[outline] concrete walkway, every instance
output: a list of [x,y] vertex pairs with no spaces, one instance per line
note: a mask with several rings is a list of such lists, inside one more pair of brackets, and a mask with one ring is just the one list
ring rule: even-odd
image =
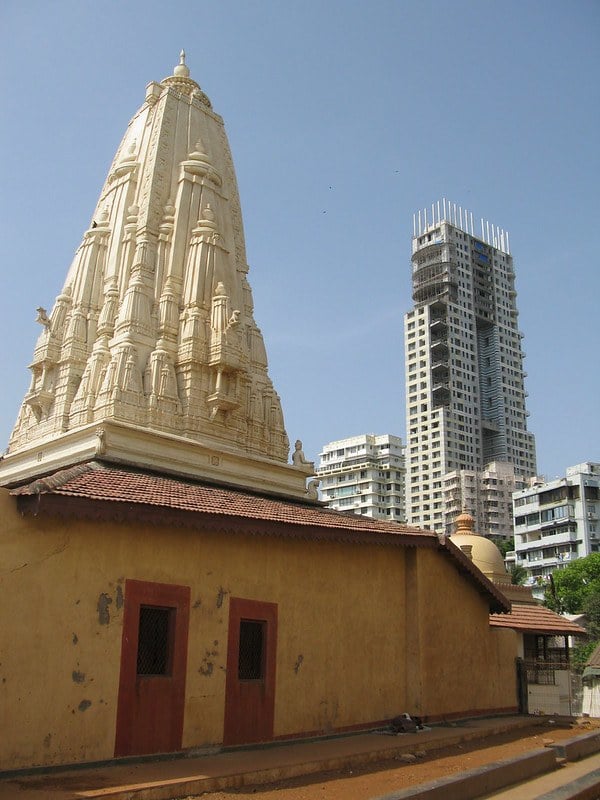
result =
[[9,774],[0,779],[0,800],[80,800],[84,798],[110,798],[114,800],[171,800],[205,792],[264,783],[329,770],[361,765],[415,750],[434,751],[449,746],[479,739],[545,722],[544,718],[516,716],[470,720],[453,725],[439,726],[414,734],[391,736],[374,733],[359,734],[301,743],[283,744],[221,752],[212,755],[119,763],[15,776]]
[[374,797],[369,800],[597,800],[600,796],[600,736],[597,731],[590,734],[581,734],[559,743],[536,749],[459,773]]
[[600,784],[600,753],[576,762],[564,764],[558,769],[538,777],[523,784],[488,795],[480,800],[570,800],[576,798],[584,799],[588,795],[585,788],[590,787],[589,797],[597,798]]

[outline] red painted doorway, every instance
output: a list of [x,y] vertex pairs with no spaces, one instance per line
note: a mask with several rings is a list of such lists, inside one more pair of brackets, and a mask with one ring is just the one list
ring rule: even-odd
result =
[[277,604],[235,598],[230,598],[226,683],[225,716],[223,745],[234,745],[268,741],[273,738],[276,667],[277,629]]
[[190,587],[131,580],[125,582],[123,627],[115,745],[115,756],[137,755],[179,751],[182,745],[190,597]]

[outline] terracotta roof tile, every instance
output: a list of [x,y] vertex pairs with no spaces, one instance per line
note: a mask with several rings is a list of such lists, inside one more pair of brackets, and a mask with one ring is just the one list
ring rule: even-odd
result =
[[586,632],[583,628],[545,607],[537,604],[521,604],[513,602],[511,614],[490,614],[490,624],[495,627],[510,628],[524,632],[553,635],[574,635],[585,636]]
[[189,481],[91,462],[58,472],[52,475],[11,491],[14,496],[49,494],[123,503],[148,505],[177,510],[258,519],[302,525],[370,532],[380,532],[393,535],[403,534],[417,537],[436,538],[435,533],[394,522],[383,521],[329,509],[307,502],[279,499],[239,490]]

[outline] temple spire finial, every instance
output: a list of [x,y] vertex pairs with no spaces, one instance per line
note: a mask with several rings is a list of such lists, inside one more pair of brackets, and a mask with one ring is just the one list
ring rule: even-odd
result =
[[179,64],[175,67],[174,72],[174,76],[185,77],[189,77],[190,71],[185,62],[185,51],[182,49],[180,52],[179,60]]
[[468,534],[477,535],[474,529],[474,524],[475,522],[473,517],[469,512],[465,503],[463,506],[461,514],[456,518],[455,523],[456,528],[455,533],[461,535]]

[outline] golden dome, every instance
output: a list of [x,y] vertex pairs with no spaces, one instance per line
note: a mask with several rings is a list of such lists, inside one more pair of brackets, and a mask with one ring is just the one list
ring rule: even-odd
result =
[[504,560],[497,546],[490,540],[473,531],[474,519],[464,508],[462,513],[456,518],[456,532],[451,535],[451,541],[460,548],[467,552],[475,565],[494,583],[510,583],[511,579],[505,568]]

